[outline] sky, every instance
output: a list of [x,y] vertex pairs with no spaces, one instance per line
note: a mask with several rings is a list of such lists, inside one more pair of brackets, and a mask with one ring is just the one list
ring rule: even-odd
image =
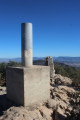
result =
[[21,57],[21,23],[26,22],[31,22],[33,25],[33,55],[34,57],[38,57],[55,56],[53,57],[62,56],[71,56],[80,57],[80,0],[0,0],[0,58],[12,58]]

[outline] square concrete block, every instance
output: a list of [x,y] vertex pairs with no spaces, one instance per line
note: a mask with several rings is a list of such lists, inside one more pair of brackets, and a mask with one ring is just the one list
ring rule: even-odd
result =
[[7,76],[7,81],[6,79],[7,87],[7,98],[13,101],[18,104],[25,106],[31,106],[39,104],[40,102],[44,102],[48,100],[50,97],[50,67],[48,66],[34,66],[30,67],[27,67],[29,68],[23,67],[8,67],[6,72]]

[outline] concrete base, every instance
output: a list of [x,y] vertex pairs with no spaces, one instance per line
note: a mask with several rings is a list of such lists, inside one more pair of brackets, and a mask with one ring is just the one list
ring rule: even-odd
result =
[[44,102],[48,100],[50,97],[50,67],[48,66],[34,66],[30,67],[27,67],[29,68],[23,67],[8,67],[7,70],[7,81],[6,79],[7,87],[7,98],[18,104],[29,107],[30,106],[38,105],[40,102]]

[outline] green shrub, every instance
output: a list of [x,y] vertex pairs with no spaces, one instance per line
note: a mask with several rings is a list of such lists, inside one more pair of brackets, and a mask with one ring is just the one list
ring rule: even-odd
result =
[[9,66],[17,66],[15,67],[20,66],[21,66],[21,64],[13,61],[8,62],[10,63],[4,63],[6,62],[0,63],[0,85],[2,86],[6,85],[6,67]]

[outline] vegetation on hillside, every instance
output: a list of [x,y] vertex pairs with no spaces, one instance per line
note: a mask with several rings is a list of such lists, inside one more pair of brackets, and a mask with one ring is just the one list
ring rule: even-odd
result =
[[57,74],[62,74],[60,75],[65,76],[71,78],[73,81],[73,85],[75,86],[79,86],[80,82],[80,69],[78,69],[74,67],[69,66],[61,63],[55,63],[54,65],[56,73]]
[[4,63],[6,62],[0,63],[0,84],[1,86],[5,86],[6,84],[6,68],[9,66],[20,66],[20,63],[14,62],[15,61],[11,61],[8,63]]

